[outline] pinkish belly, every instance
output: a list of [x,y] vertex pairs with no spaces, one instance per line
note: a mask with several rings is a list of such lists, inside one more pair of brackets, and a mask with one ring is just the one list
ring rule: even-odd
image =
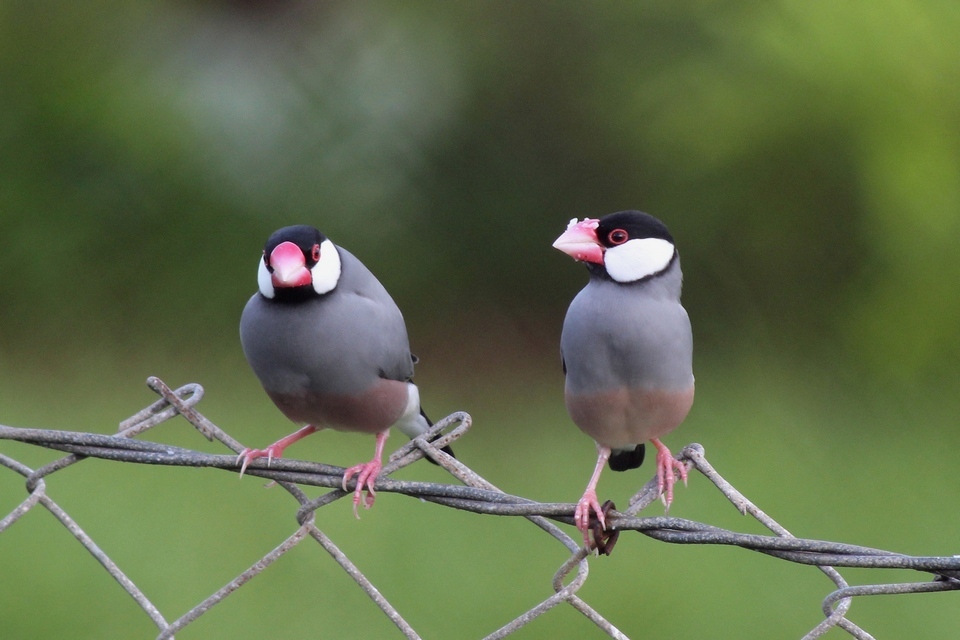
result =
[[382,380],[370,390],[357,394],[335,394],[308,392],[282,394],[268,391],[268,394],[280,410],[292,421],[302,424],[312,424],[319,427],[351,432],[376,433],[386,430],[400,418],[407,405],[408,393],[407,383],[393,380]]
[[664,436],[678,426],[686,417],[692,405],[694,394],[694,387],[685,390],[673,391],[655,390],[639,388],[624,388],[589,394],[565,394],[566,406],[575,424],[585,433],[602,445],[615,448],[633,445]]

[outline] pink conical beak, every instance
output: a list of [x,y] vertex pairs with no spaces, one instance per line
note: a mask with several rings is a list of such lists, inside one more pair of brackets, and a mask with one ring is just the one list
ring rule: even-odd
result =
[[286,241],[274,248],[269,257],[269,264],[272,269],[272,282],[275,287],[296,287],[310,284],[313,280],[310,271],[306,268],[304,255],[301,249],[294,243]]
[[581,261],[603,264],[603,257],[604,249],[597,237],[596,230],[600,221],[596,219],[585,219],[579,222],[574,218],[569,224],[565,232],[553,243],[553,247],[569,255],[575,259]]

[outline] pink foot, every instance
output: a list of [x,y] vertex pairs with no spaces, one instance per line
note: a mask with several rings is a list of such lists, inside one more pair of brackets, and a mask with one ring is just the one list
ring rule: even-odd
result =
[[584,542],[587,547],[591,546],[590,538],[589,534],[591,530],[590,524],[591,508],[594,512],[600,525],[601,529],[605,529],[605,518],[604,513],[599,503],[595,490],[589,487],[578,503],[575,510],[574,518],[577,529],[583,534]]
[[575,508],[574,521],[577,528],[583,535],[585,546],[589,549],[591,545],[589,534],[591,530],[590,523],[591,509],[595,512],[602,532],[605,528],[605,517],[604,512],[598,501],[596,490],[601,471],[609,458],[611,451],[608,447],[597,444],[598,459],[593,473],[582,497]]
[[347,484],[353,476],[359,473],[357,480],[353,498],[354,512],[356,516],[359,520],[358,507],[361,503],[363,488],[366,487],[367,494],[363,500],[364,508],[369,509],[374,504],[376,494],[374,488],[374,483],[382,467],[381,460],[376,458],[367,463],[356,465],[347,469],[343,476],[342,486],[345,491],[347,490]]
[[282,457],[283,447],[277,447],[276,444],[268,446],[266,449],[253,449],[245,448],[238,456],[237,463],[241,464],[240,477],[242,478],[249,463],[257,458],[267,457],[269,467],[273,459]]
[[274,458],[281,458],[285,449],[290,445],[299,440],[321,429],[313,425],[308,425],[281,439],[264,449],[252,449],[246,448],[238,455],[237,464],[241,464],[240,477],[242,478],[249,463],[257,458],[268,457],[268,467]]
[[653,439],[652,442],[657,449],[657,480],[659,494],[667,512],[673,501],[673,489],[676,482],[675,472],[678,472],[685,485],[687,484],[688,476],[685,465],[675,459],[667,447],[657,439]]
[[[353,476],[358,474],[353,500],[355,516],[359,519],[358,507],[362,500],[365,508],[370,509],[374,503],[376,494],[374,488],[375,481],[382,467],[382,454],[389,431],[384,431],[377,434],[376,441],[375,456],[370,462],[353,466],[345,471],[342,482],[343,491],[347,491],[347,484]],[[367,494],[365,498],[361,495],[365,486]]]

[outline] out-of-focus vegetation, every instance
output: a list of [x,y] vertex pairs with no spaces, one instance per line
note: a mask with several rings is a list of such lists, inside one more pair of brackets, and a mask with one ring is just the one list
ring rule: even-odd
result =
[[[0,424],[103,431],[151,400],[138,381],[150,374],[206,385],[208,415],[250,446],[266,444],[289,429],[245,368],[236,338],[239,313],[255,286],[255,266],[264,238],[279,225],[310,222],[365,260],[395,296],[408,319],[425,404],[432,415],[465,408],[478,422],[457,453],[503,489],[550,501],[577,499],[591,467],[592,446],[564,416],[556,348],[564,307],[586,278],[582,269],[549,247],[569,219],[636,207],[663,218],[679,240],[697,345],[698,398],[693,414],[669,442],[700,441],[730,479],[798,535],[831,538],[922,554],[960,553],[959,482],[943,470],[960,446],[960,250],[960,4],[930,0],[598,3],[558,2],[425,3],[112,2],[98,4],[3,2],[0,11]],[[86,462],[49,487],[104,547],[173,617],[226,582],[292,530],[288,505],[250,479]],[[457,514],[384,496],[359,524],[343,509],[323,515],[323,526],[427,637],[464,637],[484,634],[545,596],[562,554],[540,553],[546,543],[522,524]],[[811,572],[729,550],[681,549],[625,538],[612,558],[594,563],[587,599],[632,636],[709,637],[798,637],[815,624],[826,581]],[[0,624],[11,637],[149,637],[149,622],[70,539],[38,512],[0,536]],[[390,629],[321,555],[300,550],[181,635],[214,638],[327,625],[332,637],[380,637]],[[940,638],[958,628],[956,598],[948,594],[854,604],[853,617],[879,637]],[[289,454],[347,464],[369,456],[368,439],[323,433]],[[742,528],[696,480],[671,513]],[[604,475],[600,493],[623,502],[646,474]],[[574,616],[558,614],[533,624],[525,637],[568,635]],[[0,514],[23,498],[20,480],[0,471]],[[50,457],[0,442],[0,451],[37,463]],[[163,433],[183,446],[201,446],[193,436]],[[435,549],[445,563],[436,568],[419,558]],[[409,477],[441,477],[418,464]],[[458,612],[438,621],[434,603]]]

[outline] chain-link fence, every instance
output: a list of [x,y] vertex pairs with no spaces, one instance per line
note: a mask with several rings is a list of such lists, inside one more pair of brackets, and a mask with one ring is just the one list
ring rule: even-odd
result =
[[[15,440],[70,454],[36,470],[0,453],[0,465],[25,477],[27,498],[0,521],[0,534],[38,505],[48,510],[131,596],[160,631],[158,639],[171,638],[299,544],[312,539],[330,555],[407,638],[421,638],[416,631],[349,558],[315,525],[315,510],[352,493],[341,488],[343,467],[286,459],[253,461],[245,473],[274,480],[299,502],[298,528],[282,543],[222,587],[172,622],[47,492],[44,478],[89,457],[124,462],[160,465],[218,468],[238,472],[237,455],[245,447],[194,409],[204,394],[201,385],[191,383],[173,391],[155,377],[147,382],[162,398],[121,423],[118,433],[112,436],[64,431],[14,428],[0,425],[0,439]],[[796,538],[729,484],[708,462],[700,445],[692,444],[677,455],[689,468],[701,472],[742,514],[749,514],[776,535],[772,536],[744,534],[685,519],[670,517],[637,517],[637,513],[657,499],[655,478],[646,484],[621,512],[609,505],[608,532],[593,531],[602,548],[609,554],[622,531],[634,531],[661,541],[679,544],[732,545],[791,562],[815,566],[836,585],[822,602],[824,620],[803,637],[818,638],[836,626],[859,640],[873,637],[846,617],[855,596],[960,590],[960,557],[917,557],[848,544]],[[439,450],[467,433],[472,418],[459,411],[438,422],[431,431],[397,449],[374,484],[377,491],[399,493],[449,507],[477,513],[526,518],[569,550],[570,556],[554,575],[552,595],[485,638],[504,638],[557,606],[568,605],[585,616],[611,638],[628,637],[576,594],[587,578],[590,554],[554,523],[572,524],[574,504],[538,502],[505,493],[458,460]],[[214,455],[133,438],[180,414],[209,440],[218,440],[235,455]],[[835,568],[907,569],[932,574],[932,580],[850,586]],[[389,475],[426,455],[439,464],[463,485],[392,480]],[[297,485],[324,487],[333,489],[317,498],[310,499]]]

